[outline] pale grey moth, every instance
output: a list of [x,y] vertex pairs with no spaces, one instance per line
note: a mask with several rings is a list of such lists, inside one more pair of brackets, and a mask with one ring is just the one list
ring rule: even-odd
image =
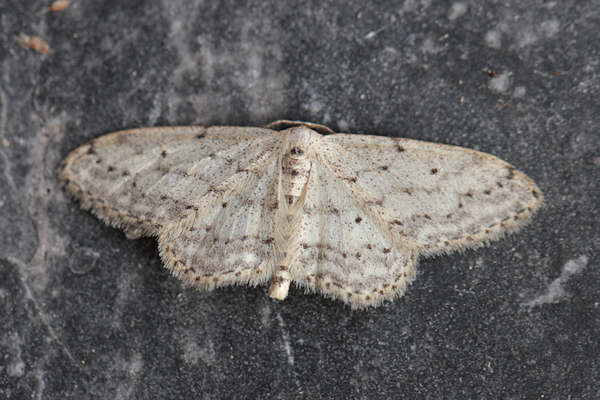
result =
[[[322,125],[290,121],[278,121],[266,127],[161,127],[126,130],[102,136],[74,150],[61,164],[60,179],[81,204],[110,225],[124,229],[128,238],[157,237],[162,260],[173,274],[193,286],[207,290],[226,285],[270,283],[270,297],[284,300],[292,281],[309,291],[317,291],[350,304],[354,308],[373,306],[402,295],[414,277],[419,256],[429,256],[482,245],[522,226],[542,204],[542,194],[532,180],[509,164],[491,155],[464,148],[407,139],[353,134],[334,134]],[[288,129],[275,129],[284,124]]]

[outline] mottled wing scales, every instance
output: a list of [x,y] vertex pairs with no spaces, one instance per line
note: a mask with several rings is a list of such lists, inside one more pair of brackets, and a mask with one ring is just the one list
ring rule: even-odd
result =
[[337,134],[322,136],[308,129],[317,125],[291,122],[296,128],[277,133],[269,129],[238,127],[188,127],[136,129],[105,135],[73,151],[61,165],[60,178],[71,193],[80,199],[83,207],[92,211],[110,225],[122,227],[130,238],[148,235],[158,236],[160,253],[168,269],[188,283],[204,289],[243,283],[258,284],[272,278],[271,296],[285,298],[290,279],[304,287],[347,302],[354,308],[375,305],[402,294],[414,277],[418,257],[478,246],[522,225],[542,203],[542,194],[530,179],[510,165],[493,156],[467,149],[405,139],[358,135]]
[[389,233],[379,227],[377,222],[365,210],[365,205],[355,196],[342,179],[332,173],[328,167],[314,160],[310,174],[300,227],[298,256],[291,271],[294,281],[311,290],[318,290],[328,296],[348,302],[354,307],[361,307],[378,304],[404,292],[405,288],[415,277],[415,257],[410,249],[395,246]]
[[220,286],[249,283],[255,285],[264,282],[270,278],[278,255],[274,238],[274,217],[277,206],[278,159],[277,154],[272,154],[270,159],[252,169],[240,173],[213,192],[208,200],[190,216],[185,219],[166,226],[159,231],[159,247],[161,256],[167,267],[174,275],[205,290]]
[[346,183],[352,194],[366,204],[369,213],[394,235],[396,243],[415,249],[426,255],[438,254],[461,248],[476,247],[508,231],[515,230],[525,222],[542,203],[542,196],[536,185],[527,177],[509,164],[493,156],[464,148],[410,140],[371,136],[338,134],[324,137],[322,141],[321,156],[333,170],[336,177]]
[[259,128],[217,127],[166,127],[128,130],[103,136],[73,151],[61,165],[60,177],[71,193],[80,199],[83,207],[90,210],[111,225],[124,228],[129,237],[155,235],[164,224],[190,215],[204,196],[223,181],[261,161],[276,148],[279,142],[273,131]]

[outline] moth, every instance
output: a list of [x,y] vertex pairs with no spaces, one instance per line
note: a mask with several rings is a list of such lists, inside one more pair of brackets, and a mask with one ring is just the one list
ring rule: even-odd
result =
[[337,134],[320,124],[281,120],[264,127],[161,127],[126,130],[102,136],[74,150],[61,164],[59,176],[67,190],[108,225],[124,229],[127,237],[156,236],[163,263],[175,276],[200,289],[211,290],[217,287],[239,284],[259,285],[270,281],[269,296],[284,300],[292,282],[310,292],[316,291],[359,308],[378,305],[402,294],[414,279],[419,258],[480,246],[524,225],[543,203],[543,196],[533,181],[513,166],[489,154],[463,148],[408,139],[354,134]]

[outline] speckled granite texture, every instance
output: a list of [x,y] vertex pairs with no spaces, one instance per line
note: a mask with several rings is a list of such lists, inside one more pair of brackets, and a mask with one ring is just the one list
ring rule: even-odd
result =
[[[0,399],[217,399],[240,398],[305,399],[414,399],[600,399],[600,272],[598,263],[600,237],[600,2],[596,1],[319,1],[76,1],[60,13],[42,12],[52,2],[3,0],[0,9]],[[340,303],[293,289],[285,302],[269,300],[266,287],[234,287],[207,293],[186,289],[163,268],[153,239],[130,241],[78,207],[57,185],[56,168],[70,150],[103,133],[141,126],[204,124],[263,125],[279,117],[325,123],[335,130],[406,137],[459,145],[489,152],[515,165],[535,180],[546,197],[546,206],[525,229],[486,248],[422,261],[417,279],[404,298],[379,308],[355,313]],[[55,53],[44,55],[18,46],[20,32],[45,39]]]

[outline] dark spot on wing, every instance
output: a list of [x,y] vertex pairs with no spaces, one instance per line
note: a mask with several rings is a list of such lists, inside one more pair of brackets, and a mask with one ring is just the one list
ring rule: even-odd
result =
[[512,166],[508,166],[510,167],[507,167],[508,173],[506,177],[508,179],[512,179],[516,176],[515,175],[516,168]]
[[167,153],[164,149],[161,153],[161,157],[164,158],[166,158],[167,154]]
[[400,145],[397,146],[397,151],[400,152],[404,152],[406,151],[404,147]]
[[438,169],[436,168],[432,168],[430,172],[431,172],[432,175],[434,175],[438,173]]
[[107,171],[109,172],[113,172],[115,168],[112,166],[108,166]]
[[290,154],[293,155],[300,155],[304,154],[304,150],[299,147],[295,146],[290,150]]
[[212,193],[221,193],[225,191],[222,189],[220,189],[214,186],[210,186],[212,187],[209,187],[208,191]]
[[367,205],[372,206],[374,205],[379,206],[383,206],[384,201],[382,200],[384,199],[378,199],[374,201],[372,200],[367,200],[366,203]]
[[357,224],[361,222],[362,220],[363,219],[359,216],[357,216],[355,220],[355,221]]
[[227,206],[227,202],[223,202],[225,203],[222,203],[222,208],[226,208]]

